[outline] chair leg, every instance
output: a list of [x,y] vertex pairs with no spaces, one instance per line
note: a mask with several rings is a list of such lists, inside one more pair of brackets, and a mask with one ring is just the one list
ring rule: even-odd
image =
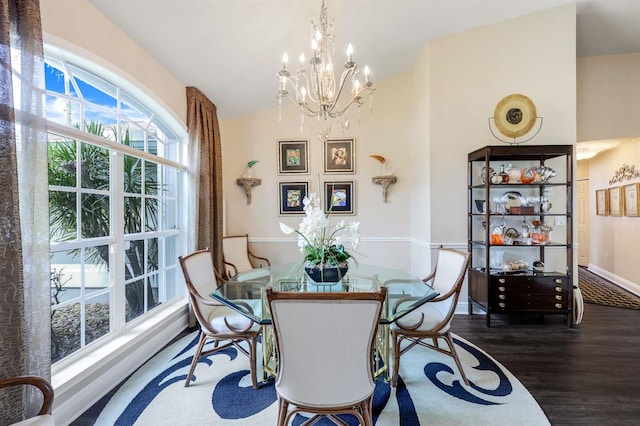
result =
[[278,425],[280,426],[284,426],[287,418],[288,404],[289,403],[282,398],[279,398],[279,404],[278,421]]
[[400,359],[401,355],[400,348],[400,340],[398,334],[392,331],[391,336],[392,334],[393,351],[394,363],[391,382],[391,387],[396,387],[398,379],[399,371]]
[[363,419],[363,426],[371,426],[373,425],[372,414],[372,406],[373,396],[370,397],[370,398],[365,401],[364,400],[361,404],[361,412]]
[[449,346],[451,354],[457,366],[465,384],[468,386],[469,384],[468,380],[464,372],[461,362],[459,358],[452,339],[450,334],[448,331],[444,336],[446,341]]
[[[202,350],[207,337],[204,332],[200,331],[200,336],[198,344],[195,352],[193,358],[187,378],[186,377],[185,387],[188,387],[195,369],[201,355]],[[217,345],[217,340],[216,343]]]
[[257,337],[255,336],[247,340],[250,347],[249,351],[250,373],[252,381],[253,388],[258,390],[258,385],[256,367],[256,363],[257,341]]

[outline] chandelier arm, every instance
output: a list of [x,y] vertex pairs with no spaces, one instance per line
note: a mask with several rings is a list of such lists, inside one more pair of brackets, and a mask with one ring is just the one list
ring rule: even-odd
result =
[[[336,94],[333,102],[327,110],[328,114],[335,119],[336,115],[332,115],[332,111],[337,107],[338,100],[339,101],[347,79],[350,76],[354,75],[357,69],[357,65],[353,65],[355,66],[346,69],[343,72],[340,79],[340,83],[337,94]],[[344,112],[348,106],[352,104],[355,98],[352,94],[352,98],[348,105],[342,111]],[[338,116],[342,114],[342,112],[338,112]]]
[[353,97],[350,102],[341,109],[331,114],[331,118],[336,118],[345,113],[348,108],[354,103],[357,103],[360,107],[363,102],[361,94],[366,91],[370,96],[375,89],[374,85],[369,87],[365,86],[360,88],[357,92]]
[[318,117],[323,114],[322,113],[322,109],[315,110],[310,107],[309,103],[305,102],[298,102],[298,106],[302,107],[302,112],[306,115],[310,117]]
[[306,88],[307,92],[307,96],[311,101],[315,103],[319,103],[320,99],[318,98],[316,93],[314,93],[309,89],[313,86],[311,86],[310,81],[306,73],[298,73],[297,76],[300,76],[304,78],[304,87]]
[[321,115],[321,111],[319,110],[317,111],[312,109],[307,102],[303,102],[300,100],[301,98],[300,94],[297,88],[293,85],[292,85],[298,99],[294,99],[289,92],[284,96],[280,95],[281,98],[285,97],[289,99],[292,103],[297,104],[302,107],[303,107],[303,111],[307,116],[314,117]]

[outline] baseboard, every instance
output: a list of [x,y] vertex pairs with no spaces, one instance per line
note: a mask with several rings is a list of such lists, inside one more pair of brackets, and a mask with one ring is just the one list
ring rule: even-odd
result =
[[138,328],[134,327],[126,333],[127,335],[113,340],[100,349],[106,353],[85,357],[95,361],[87,366],[83,365],[74,369],[73,364],[66,367],[61,371],[53,371],[52,380],[55,391],[53,414],[57,425],[68,425],[124,380],[187,327],[188,315],[186,300],[163,313],[159,312],[155,321],[151,318]]
[[630,281],[616,275],[593,264],[588,264],[588,270],[596,274],[633,293],[640,296],[640,284],[634,283]]

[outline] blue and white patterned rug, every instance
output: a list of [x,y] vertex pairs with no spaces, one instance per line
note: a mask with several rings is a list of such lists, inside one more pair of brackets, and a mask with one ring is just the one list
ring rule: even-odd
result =
[[[106,405],[96,421],[95,425],[235,425],[275,425],[277,418],[277,397],[272,379],[257,390],[252,389],[248,368],[248,358],[233,349],[228,349],[202,359],[196,368],[194,380],[188,388],[184,388],[184,381],[190,365],[199,332],[194,332],[171,345],[146,363],[123,384]],[[388,426],[439,425],[549,425],[548,419],[530,394],[516,378],[488,354],[464,339],[454,336],[459,353],[471,386],[464,386],[450,357],[419,347],[414,348],[401,357],[399,386],[394,389],[380,377],[377,382],[374,399],[374,421],[376,425]],[[292,423],[297,426],[305,419],[299,416]],[[354,419],[345,417],[348,422]]]

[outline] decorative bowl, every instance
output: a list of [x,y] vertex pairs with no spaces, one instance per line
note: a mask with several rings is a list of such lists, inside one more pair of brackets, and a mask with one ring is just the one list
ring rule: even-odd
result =
[[546,183],[552,178],[556,176],[556,171],[549,167],[543,165],[539,165],[534,168],[536,173],[535,182],[538,183]]

